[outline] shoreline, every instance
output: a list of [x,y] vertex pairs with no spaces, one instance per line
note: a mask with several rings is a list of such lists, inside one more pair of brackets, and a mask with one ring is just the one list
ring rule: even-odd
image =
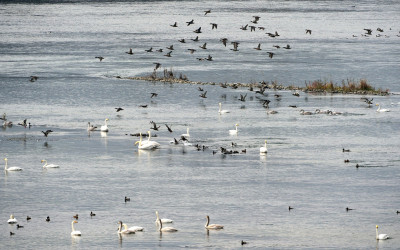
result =
[[211,82],[191,81],[186,78],[186,76],[178,78],[174,77],[156,77],[152,75],[148,76],[142,76],[126,77],[116,76],[117,79],[136,80],[143,81],[171,83],[202,85],[218,85],[224,88],[230,87],[231,88],[248,87],[252,91],[253,88],[263,88],[275,90],[283,90],[300,91],[308,93],[321,94],[344,94],[367,95],[373,95],[386,96],[392,94],[388,91],[376,90],[361,90],[349,91],[342,89],[338,89],[329,91],[322,89],[311,90],[307,87],[291,86],[285,86],[280,84],[264,82],[258,83],[221,83]]

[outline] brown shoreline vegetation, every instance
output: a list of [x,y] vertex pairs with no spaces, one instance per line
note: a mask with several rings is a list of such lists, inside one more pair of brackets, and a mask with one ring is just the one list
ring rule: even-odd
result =
[[190,81],[187,76],[180,73],[178,77],[172,70],[164,69],[162,76],[158,76],[156,70],[151,74],[147,76],[141,76],[127,77],[115,76],[119,79],[125,79],[156,82],[203,85],[219,85],[224,88],[229,87],[233,88],[244,87],[252,88],[263,87],[276,90],[294,90],[312,93],[331,94],[348,94],[371,95],[378,95],[385,96],[390,94],[389,89],[383,90],[380,88],[376,89],[369,84],[366,79],[361,79],[357,81],[349,79],[342,81],[341,85],[339,85],[330,81],[315,80],[311,82],[305,83],[306,87],[301,87],[292,85],[286,86],[279,84],[275,81],[268,82],[264,81],[257,83],[253,82],[249,83],[220,83],[212,82]]

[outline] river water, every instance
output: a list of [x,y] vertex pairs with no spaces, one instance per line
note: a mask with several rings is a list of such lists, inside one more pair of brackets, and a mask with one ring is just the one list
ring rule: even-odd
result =
[[[192,248],[250,248],[311,249],[315,248],[396,249],[400,246],[400,220],[396,211],[400,210],[400,140],[399,34],[400,4],[396,1],[258,1],[63,1],[55,3],[48,1],[1,1],[0,6],[0,109],[15,126],[0,129],[0,158],[8,158],[9,167],[17,166],[24,169],[20,172],[6,171],[0,181],[0,243],[3,249],[41,249]],[[392,94],[387,96],[321,95],[300,92],[299,98],[290,91],[267,90],[262,95],[244,88],[220,88],[219,82],[257,83],[261,81],[300,86],[318,79],[336,82],[365,79],[376,88],[389,89]],[[120,79],[115,77],[144,76],[152,73],[156,62],[161,63],[158,75],[164,68],[187,76],[190,80],[218,83],[214,85],[174,84]],[[158,150],[139,150],[135,144],[138,138],[129,134],[149,131],[161,146]],[[155,211],[173,220],[178,232],[159,234],[155,225]],[[131,226],[144,226],[146,231],[119,237],[117,231],[119,220]],[[108,117],[109,133],[86,132],[88,122],[100,127]],[[71,223],[74,214],[80,214],[75,229],[82,231],[82,237],[70,237]],[[190,128],[190,145],[169,143],[184,133]],[[207,214],[212,222],[224,225],[224,230],[208,231],[204,228]],[[386,241],[375,241],[375,225],[392,238]],[[42,159],[61,166],[57,169],[42,169]],[[11,213],[24,228],[6,224]],[[316,109],[342,112],[338,115],[314,114]],[[260,155],[259,150],[267,139],[268,155]],[[231,113],[218,115],[218,102]],[[221,154],[220,147],[240,152],[236,154]],[[247,24],[257,26],[255,31],[239,29]],[[373,98],[373,105],[368,106],[361,97]],[[378,103],[391,112],[376,112]],[[237,135],[229,135],[235,124],[239,124]],[[158,131],[151,130],[150,120],[160,126]],[[273,38],[264,33],[276,31],[281,36]],[[164,56],[171,44],[175,48],[169,57]],[[239,42],[239,51],[233,51],[232,41]],[[364,28],[372,28],[372,35],[366,37]],[[219,40],[224,37],[229,38],[226,48]],[[26,118],[31,127],[18,126]],[[251,23],[253,16],[261,16],[257,24]],[[270,100],[269,110],[262,105],[265,99]],[[300,115],[301,108],[314,115]],[[46,138],[40,131],[53,130]],[[213,61],[197,60],[209,56],[213,56]],[[217,23],[219,28],[212,30],[210,23]],[[202,34],[192,32],[201,26]],[[31,75],[38,76],[36,81],[30,82]],[[275,53],[273,58],[268,57],[267,51]],[[261,51],[252,49],[261,43]],[[245,103],[238,99],[247,94]],[[304,29],[312,29],[312,34],[306,34]],[[207,50],[198,48],[206,42]],[[174,132],[167,132],[166,123]],[[126,54],[131,47],[134,55]],[[195,24],[186,26],[192,18]],[[96,56],[105,57],[100,63]],[[116,113],[117,106],[125,109]],[[199,97],[207,90],[206,98]],[[267,114],[274,109],[278,114]],[[179,27],[170,27],[176,21]],[[289,43],[291,50],[283,49]],[[151,46],[155,52],[146,52]],[[192,55],[189,48],[197,49]],[[151,99],[151,93],[159,94]],[[197,35],[199,42],[192,41]]]

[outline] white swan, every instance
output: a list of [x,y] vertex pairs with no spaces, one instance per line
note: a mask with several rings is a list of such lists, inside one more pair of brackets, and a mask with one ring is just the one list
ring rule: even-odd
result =
[[124,226],[124,229],[130,231],[135,232],[144,231],[144,227],[137,226],[133,226],[128,228],[128,227],[125,223],[121,224]]
[[10,219],[6,222],[9,224],[14,224],[18,222],[16,218],[15,220],[15,218],[12,213],[10,216]]
[[163,232],[174,232],[178,231],[176,228],[172,227],[164,227],[163,229],[162,225],[162,221],[160,220],[159,219],[158,224],[159,226],[158,231]]
[[18,167],[12,167],[8,168],[8,160],[7,158],[3,159],[5,160],[5,166],[4,170],[7,171],[22,171],[22,168]]
[[378,109],[375,111],[380,112],[390,112],[390,110],[388,109],[381,109],[380,104],[378,103],[375,105],[378,106]]
[[102,125],[100,130],[102,131],[100,132],[108,132],[109,130],[108,131],[107,121],[110,119],[106,118],[105,121],[105,125]]
[[186,134],[182,134],[180,135],[186,137],[184,138],[189,138],[190,137],[189,130],[189,126],[187,129],[187,133]]
[[[118,234],[135,234],[135,232],[134,231],[130,231],[129,228],[128,230],[126,225],[125,223],[124,225],[122,221],[119,221]],[[122,226],[124,226],[124,229],[122,229]]]
[[53,164],[49,164],[48,165],[47,160],[41,160],[42,164],[44,161],[45,163],[43,166],[43,168],[59,168],[59,165]]
[[[142,135],[140,132],[140,140],[135,143],[135,145],[138,144],[138,149],[148,150],[155,149],[160,147],[160,144],[154,141],[142,141]],[[148,131],[149,133],[151,132],[149,131]],[[150,138],[150,133],[149,136]]]
[[89,123],[91,122],[88,122],[87,132],[88,131],[94,131],[97,127],[94,126]]
[[229,130],[229,134],[232,135],[237,135],[238,133],[238,128],[239,124],[235,124],[235,130]]
[[222,110],[222,103],[219,103],[219,109],[218,113],[221,114],[230,113],[230,111],[228,110]]
[[376,240],[385,240],[389,238],[390,237],[386,234],[378,234],[378,225],[376,225]]
[[71,236],[81,236],[81,232],[74,229],[74,223],[79,223],[75,220],[73,221],[72,221],[71,225],[72,229]]
[[210,220],[209,216],[207,215],[206,217],[207,221],[205,225],[205,228],[208,229],[223,229],[224,227],[224,226],[217,224],[209,224]]
[[260,154],[266,154],[268,152],[267,147],[267,140],[265,140],[265,143],[263,147],[260,147]]
[[156,213],[156,219],[155,223],[158,224],[161,219],[161,222],[165,224],[168,223],[173,223],[173,220],[165,218],[160,219],[159,216],[158,211],[154,212]]

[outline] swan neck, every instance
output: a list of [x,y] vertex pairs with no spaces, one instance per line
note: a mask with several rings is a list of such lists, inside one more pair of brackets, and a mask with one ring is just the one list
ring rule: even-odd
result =
[[8,161],[6,159],[5,162],[5,166],[4,170],[7,170],[8,165]]
[[74,222],[71,223],[72,232],[74,232],[75,231],[74,226]]
[[207,221],[205,226],[207,227],[209,224],[209,220],[210,222],[209,216],[206,217]]

